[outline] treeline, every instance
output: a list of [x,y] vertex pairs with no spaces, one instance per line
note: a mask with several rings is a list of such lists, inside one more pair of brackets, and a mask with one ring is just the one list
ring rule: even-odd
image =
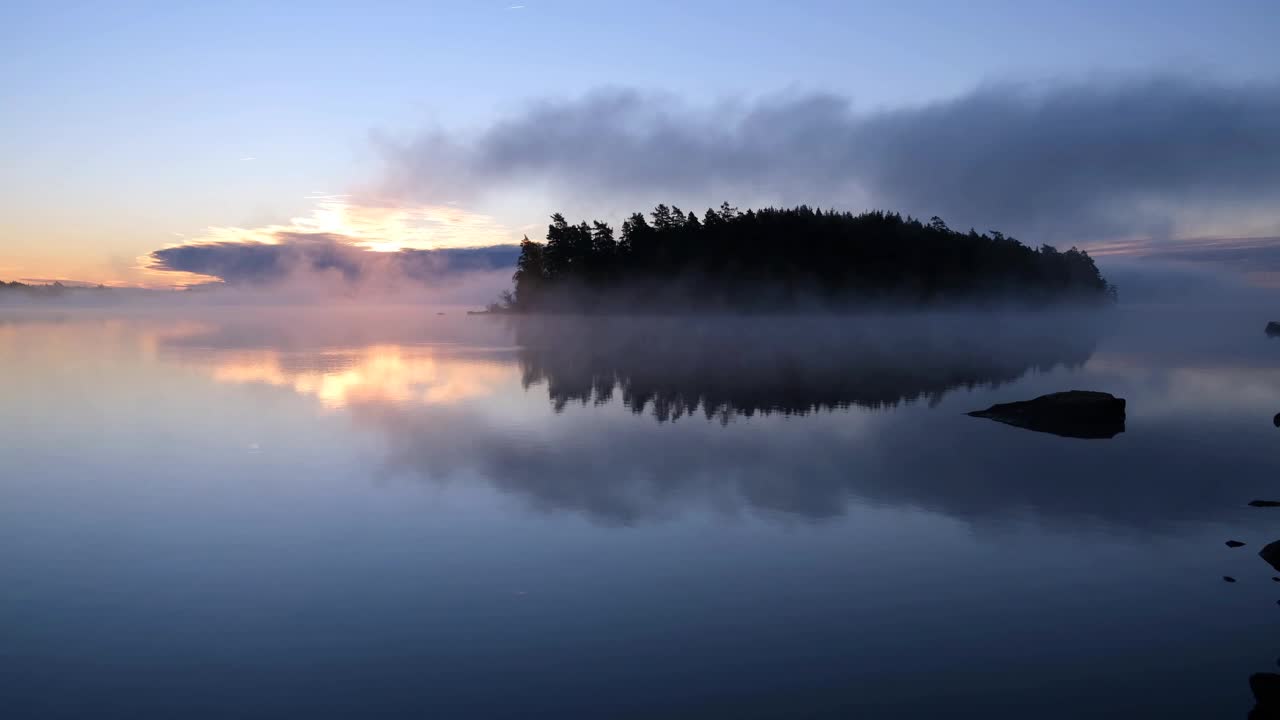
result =
[[648,218],[638,212],[625,220],[618,235],[609,224],[598,221],[571,224],[559,213],[552,215],[544,243],[523,239],[512,290],[498,307],[513,312],[621,310],[722,310],[833,309],[869,303],[937,304],[952,302],[1013,302],[1040,304],[1068,301],[1100,302],[1115,298],[1115,292],[1087,253],[1074,248],[1062,253],[1047,244],[1036,250],[1000,233],[955,232],[936,216],[927,223],[895,213],[878,211],[859,214],[803,207],[738,211],[727,203],[698,217],[675,206],[658,205]]
[[9,298],[16,300],[20,298],[42,299],[52,299],[76,296],[80,293],[104,293],[110,289],[101,284],[97,286],[67,285],[57,281],[45,284],[33,284],[16,281],[6,282],[0,279],[0,299]]
[[60,282],[54,282],[50,284],[35,285],[24,283],[18,281],[6,282],[0,279],[0,292],[19,293],[37,296],[55,296],[60,295],[66,292],[68,288]]

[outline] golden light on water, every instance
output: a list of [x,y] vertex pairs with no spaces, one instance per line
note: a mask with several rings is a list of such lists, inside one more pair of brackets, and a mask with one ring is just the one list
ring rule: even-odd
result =
[[216,359],[212,372],[213,378],[219,382],[239,384],[262,384],[289,388],[300,394],[317,398],[324,407],[335,409],[366,402],[437,405],[492,395],[511,370],[496,363],[437,352],[429,348],[414,348],[396,345],[377,345],[359,349],[327,351],[298,356],[274,350],[263,350],[229,353]]

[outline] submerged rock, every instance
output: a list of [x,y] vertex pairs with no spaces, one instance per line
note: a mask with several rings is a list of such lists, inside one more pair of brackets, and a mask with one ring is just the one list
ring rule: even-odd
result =
[[1266,325],[1265,332],[1267,336],[1272,337],[1280,336],[1280,322],[1271,321]]
[[1228,548],[1236,548],[1244,546],[1245,544],[1244,542],[1233,540],[1229,540],[1225,543]]
[[1222,576],[1224,581],[1229,583],[1233,583],[1237,582],[1235,578],[1231,576]]
[[1259,551],[1259,556],[1276,570],[1280,572],[1280,541],[1276,541],[1269,544]]
[[[1273,711],[1280,707],[1280,674],[1270,673],[1256,673],[1250,677],[1249,684],[1258,708]],[[1257,717],[1271,717],[1269,715]]]
[[1247,504],[1252,507],[1280,507],[1280,501],[1262,500],[1253,500]]
[[1124,431],[1126,400],[1102,392],[1073,390],[1046,395],[1027,401],[997,404],[985,410],[969,412],[970,416],[990,419],[1018,427],[1062,436],[1089,439],[1109,439]]

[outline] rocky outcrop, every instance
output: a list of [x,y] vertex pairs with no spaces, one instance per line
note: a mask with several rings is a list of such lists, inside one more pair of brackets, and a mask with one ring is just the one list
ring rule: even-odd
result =
[[1280,541],[1276,541],[1267,545],[1259,552],[1259,556],[1276,570],[1280,572]]
[[1027,401],[997,404],[985,410],[970,412],[970,416],[990,419],[1017,427],[1069,437],[1089,439],[1107,439],[1124,432],[1126,400],[1103,392],[1073,390],[1046,395]]
[[1280,717],[1280,674],[1270,673],[1256,673],[1250,677],[1249,684],[1256,703],[1255,707],[1249,716],[1249,720],[1262,720]]

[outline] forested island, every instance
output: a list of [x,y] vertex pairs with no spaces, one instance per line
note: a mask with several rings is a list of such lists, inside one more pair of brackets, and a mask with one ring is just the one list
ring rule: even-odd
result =
[[[6,282],[0,279],[0,297],[20,296],[36,298],[47,298],[60,297],[74,289],[82,289],[78,286],[68,286],[58,281],[44,284],[31,284],[18,281]],[[93,290],[105,290],[105,286],[99,285]]]
[[508,312],[691,311],[835,310],[871,305],[935,305],[947,303],[1044,305],[1064,302],[1107,303],[1117,295],[1087,253],[1073,248],[1062,253],[1048,244],[1035,249],[999,232],[954,231],[936,216],[925,222],[893,212],[876,211],[859,214],[804,206],[740,211],[726,204],[698,216],[674,206],[658,205],[648,218],[637,212],[625,220],[617,237],[609,224],[598,221],[571,224],[559,213],[552,215],[544,243],[523,239],[512,290],[491,310]]

